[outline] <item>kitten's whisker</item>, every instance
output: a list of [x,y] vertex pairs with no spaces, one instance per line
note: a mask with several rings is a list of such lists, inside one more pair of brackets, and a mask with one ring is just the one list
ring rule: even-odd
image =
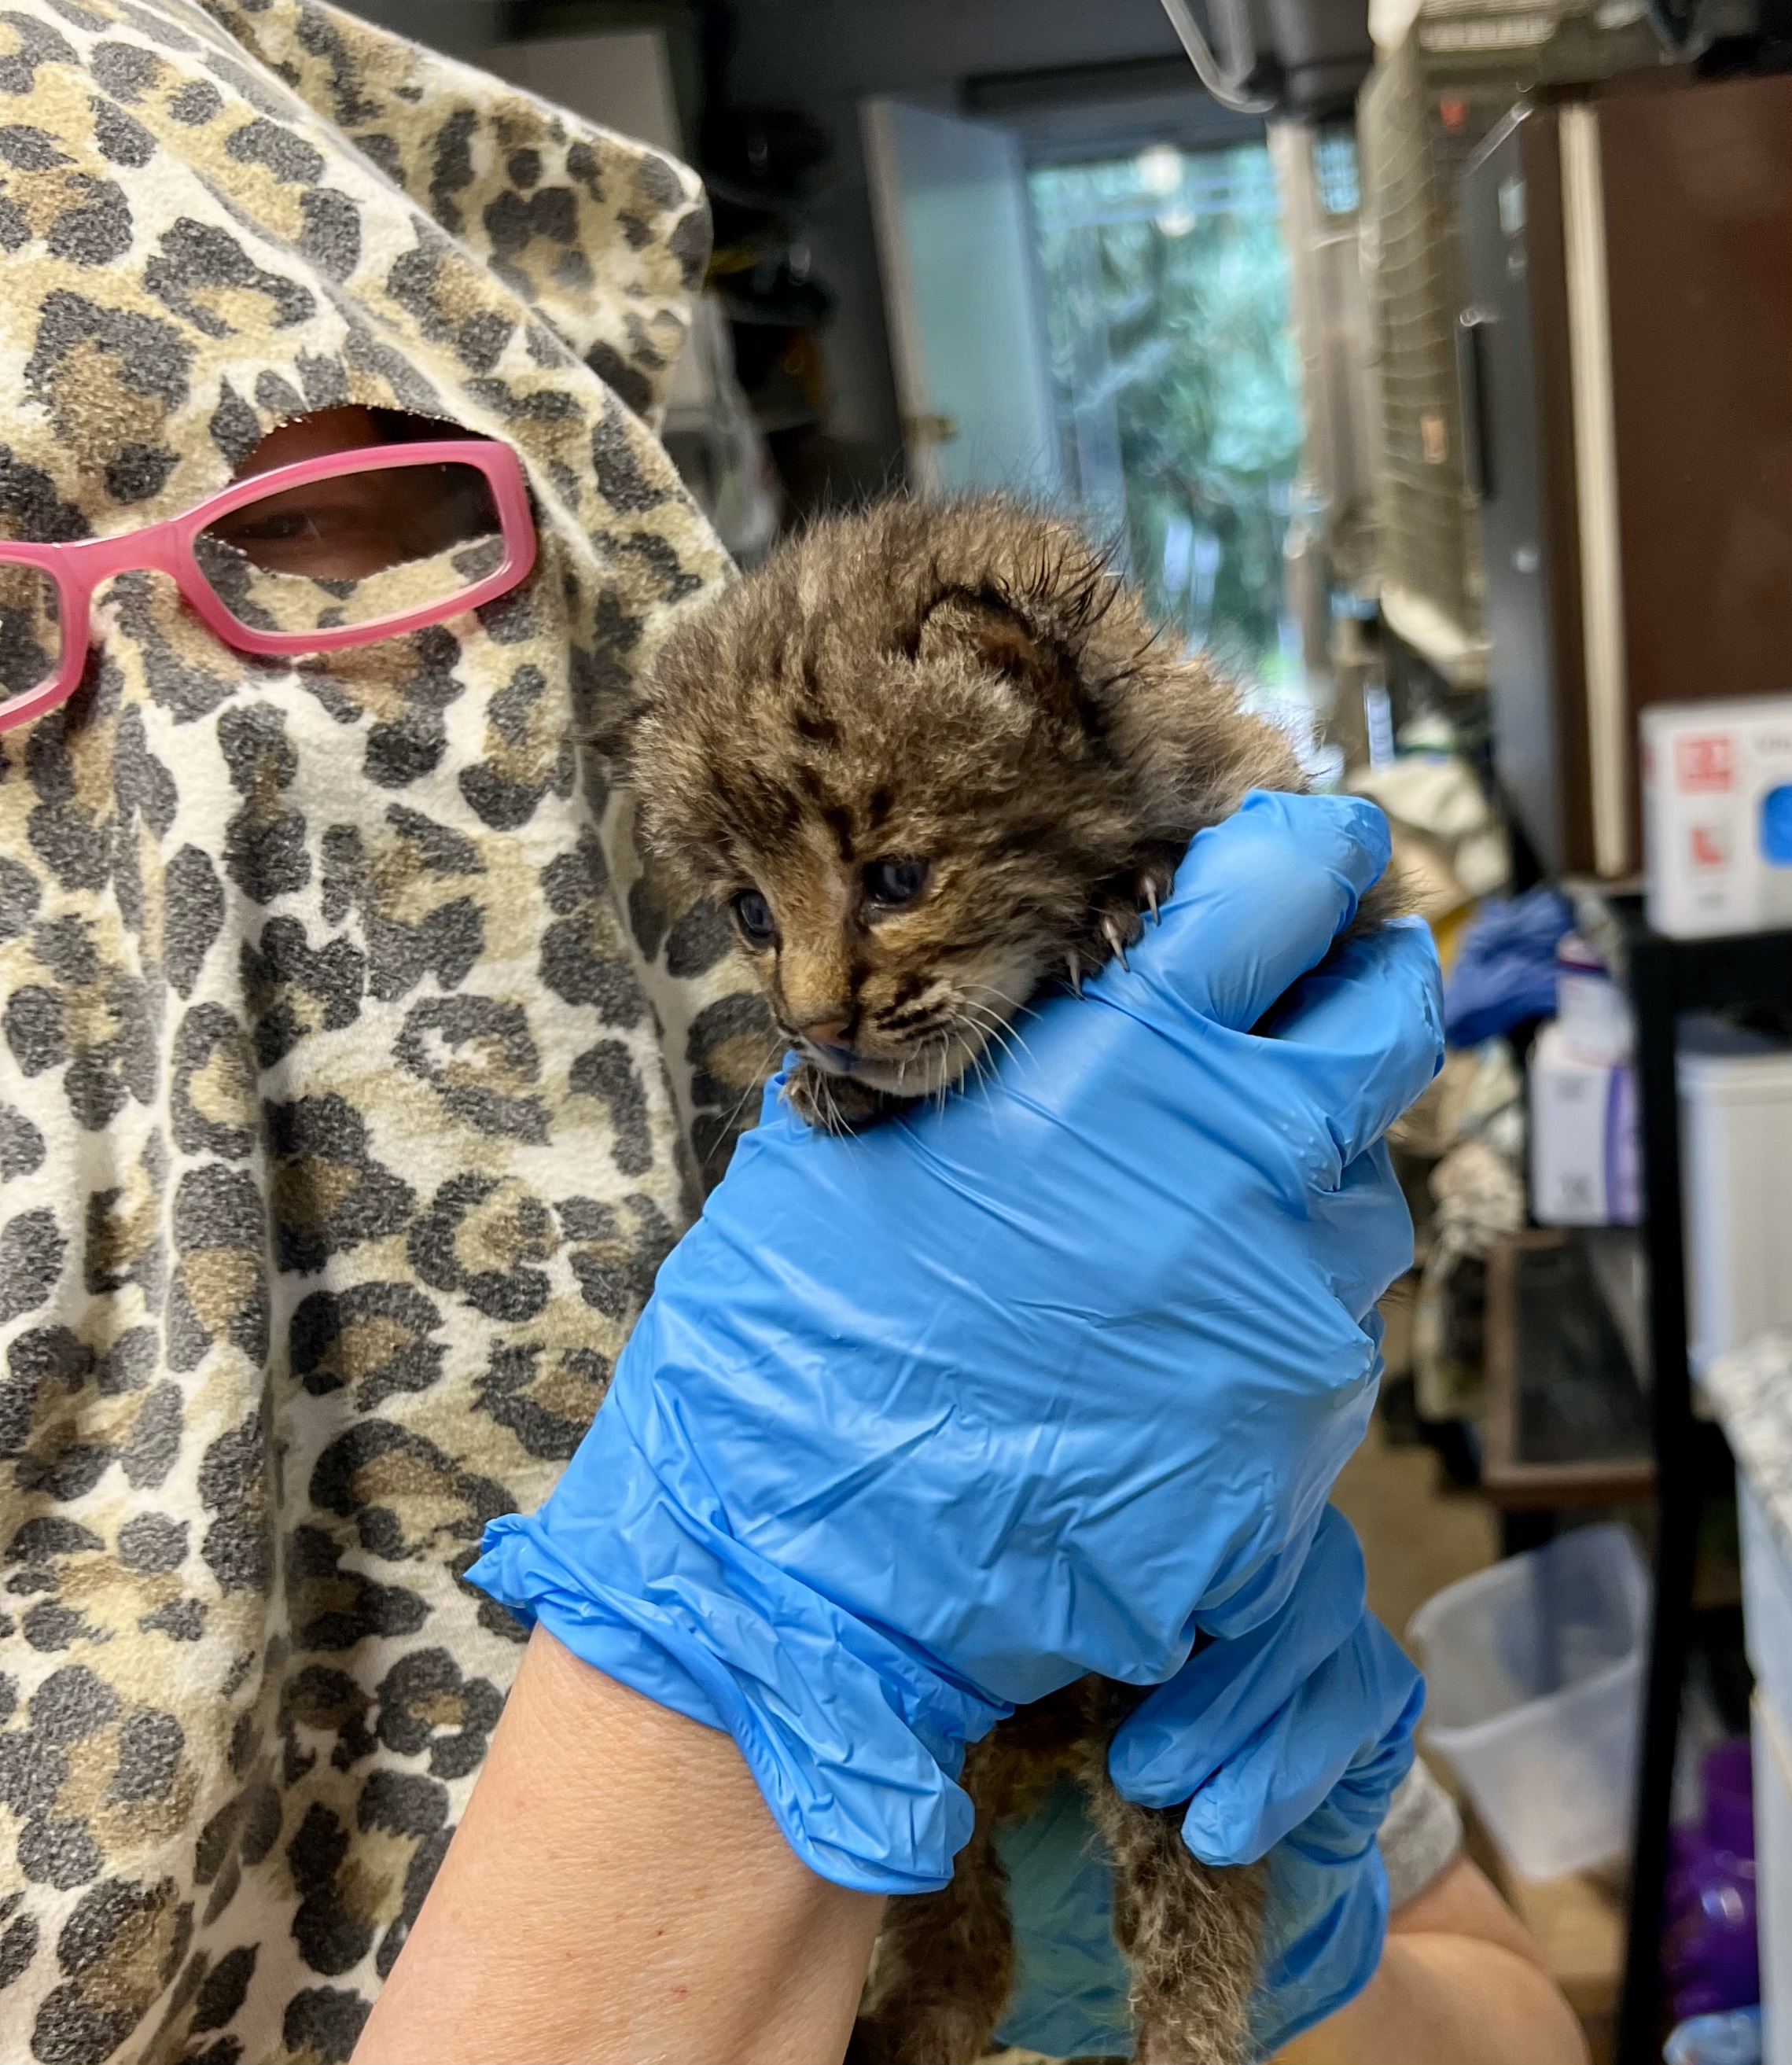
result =
[[765,1083],[781,1056],[782,1048],[774,1042],[761,1064],[761,1073],[757,1079],[749,1085],[724,1121],[723,1130],[724,1135],[732,1132],[743,1110],[753,1097],[762,1093]]
[[961,1014],[960,1024],[975,1032],[984,1045],[995,1043],[1009,1050],[1019,1037],[1006,1021],[985,1007],[967,1004]]
[[1009,1027],[999,1021],[981,1024],[967,1012],[962,1022],[976,1036],[977,1043],[974,1047],[968,1040],[965,1043],[969,1049],[967,1066],[975,1070],[987,1088],[995,1073],[990,1057],[996,1051],[1011,1059],[1016,1054],[1016,1037]]
[[987,1065],[987,1049],[983,1049],[973,1057],[972,1065],[975,1077],[977,1088],[980,1090],[986,1104],[993,1104],[992,1087],[994,1078],[994,1069]]
[[[974,1024],[986,1041],[995,1041],[1008,1053],[1019,1052],[1031,1058],[1031,1049],[1015,1020],[967,996],[963,1007],[968,1022]],[[1003,1002],[1009,1002],[1003,992],[991,990],[990,994],[1003,996]]]

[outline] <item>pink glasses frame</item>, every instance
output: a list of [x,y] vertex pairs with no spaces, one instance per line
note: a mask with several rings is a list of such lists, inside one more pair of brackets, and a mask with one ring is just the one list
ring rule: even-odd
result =
[[[38,568],[54,583],[61,613],[62,658],[54,677],[0,704],[0,733],[58,707],[73,693],[84,672],[91,642],[91,596],[99,583],[121,572],[145,569],[165,573],[210,630],[233,649],[269,657],[309,654],[364,645],[444,621],[506,592],[526,578],[536,560],[537,537],[523,469],[515,451],[502,442],[466,438],[365,447],[288,464],[235,483],[176,517],[119,535],[47,544],[0,542],[0,564]],[[205,579],[194,556],[194,539],[210,525],[238,507],[321,479],[399,467],[445,463],[469,465],[485,475],[500,522],[506,556],[495,572],[435,603],[362,624],[296,633],[256,631],[233,618]]]

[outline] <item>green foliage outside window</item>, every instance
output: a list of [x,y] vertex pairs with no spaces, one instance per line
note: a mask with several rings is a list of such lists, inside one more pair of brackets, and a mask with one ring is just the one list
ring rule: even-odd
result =
[[1211,649],[1243,681],[1270,686],[1285,677],[1282,548],[1302,439],[1298,364],[1288,322],[1288,265],[1268,150],[1255,143],[1189,154],[1162,146],[1120,161],[1037,168],[1030,177],[1067,479],[1092,529],[1116,537],[1161,621]]

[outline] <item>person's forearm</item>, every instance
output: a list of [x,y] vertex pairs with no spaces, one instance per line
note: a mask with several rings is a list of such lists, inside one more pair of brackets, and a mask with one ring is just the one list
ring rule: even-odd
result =
[[813,1875],[785,1844],[732,1740],[661,1708],[594,1671],[539,1630],[532,1641],[468,1808],[425,1905],[362,2035],[353,2065],[821,2065],[843,2055],[883,1903]]
[[1359,1999],[1281,2052],[1277,2065],[1584,2065],[1588,2054],[1578,2025],[1558,1992],[1534,1966],[1495,1946],[1453,1937],[1392,1937],[1375,1977]]
[[1395,1916],[1376,1974],[1358,1998],[1278,2054],[1275,2065],[1587,2065],[1587,2045],[1575,2016],[1545,1970],[1536,1945],[1475,1866],[1460,1860],[1437,1884]]

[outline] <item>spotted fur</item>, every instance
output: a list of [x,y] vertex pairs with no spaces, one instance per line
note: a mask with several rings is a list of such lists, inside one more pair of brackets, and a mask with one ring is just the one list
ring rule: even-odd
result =
[[218,645],[158,576],[123,576],[103,596],[96,655],[71,704],[0,742],[0,2055],[58,2065],[147,2059],[343,2061],[445,1850],[516,1665],[518,1627],[459,1579],[492,1515],[539,1502],[588,1422],[616,1353],[764,1058],[766,1021],[714,915],[637,849],[631,802],[586,748],[670,624],[727,570],[651,433],[708,247],[700,189],[681,166],[305,0],[13,0],[0,14],[0,530],[31,540],[118,531],[191,507],[282,420],[349,402],[412,412],[510,440],[523,455],[541,522],[541,562],[523,591],[417,636],[297,666],[244,660]]

